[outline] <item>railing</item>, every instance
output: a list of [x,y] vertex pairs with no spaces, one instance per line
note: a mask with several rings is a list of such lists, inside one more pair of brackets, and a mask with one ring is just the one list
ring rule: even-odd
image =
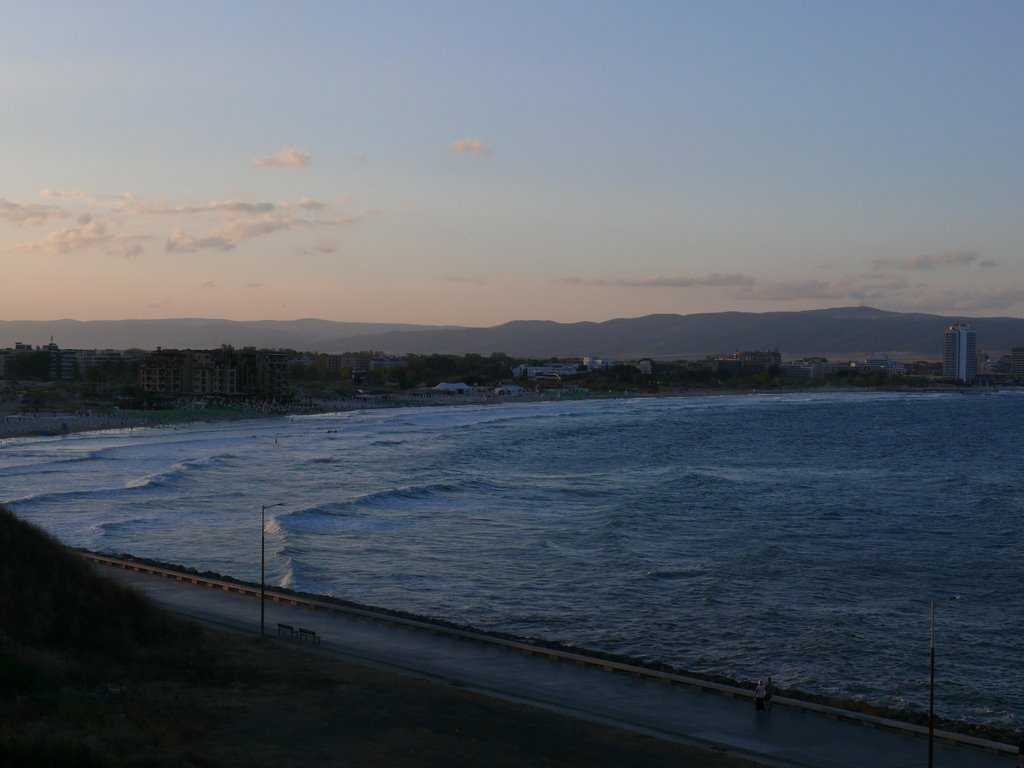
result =
[[[436,624],[426,621],[391,615],[377,611],[307,598],[267,589],[266,599],[316,610],[323,610],[364,619],[515,650],[532,655],[673,684],[680,684],[732,697],[753,698],[753,691],[739,687],[580,654]],[[259,585],[253,586],[86,552],[79,552],[80,556],[97,563],[148,574],[161,576],[238,594],[260,597]],[[772,696],[772,703],[821,714],[832,718],[858,721],[865,725],[881,727],[924,735],[928,734],[929,727],[788,697]],[[943,730],[935,730],[935,738],[958,745],[967,745],[1009,755],[1019,754],[1016,746]]]

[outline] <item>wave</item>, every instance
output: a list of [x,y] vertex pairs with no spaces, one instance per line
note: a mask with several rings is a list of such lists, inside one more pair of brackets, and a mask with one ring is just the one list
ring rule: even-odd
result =
[[406,486],[365,494],[349,500],[332,504],[314,505],[275,516],[275,524],[282,534],[297,533],[321,534],[326,533],[338,533],[355,530],[381,530],[398,528],[409,523],[387,514],[389,512],[402,512],[460,492],[464,489],[458,485],[436,483]]
[[173,464],[169,470],[154,473],[125,482],[123,488],[128,489],[142,489],[154,487],[165,487],[174,485],[177,480],[194,470],[222,465],[238,457],[233,454],[227,453],[192,459]]
[[49,458],[45,461],[20,463],[9,465],[0,470],[0,474],[13,476],[22,475],[34,475],[47,474],[67,471],[69,465],[101,459],[99,452],[90,452],[63,458]]
[[132,518],[132,519],[113,521],[106,521],[94,524],[88,528],[89,532],[100,535],[117,534],[121,534],[148,524],[155,522],[154,518]]
[[20,506],[36,504],[47,502],[66,501],[89,498],[98,500],[113,499],[123,492],[123,488],[97,488],[93,489],[83,489],[63,491],[50,491],[30,494],[21,497],[3,500],[4,504],[12,506]]

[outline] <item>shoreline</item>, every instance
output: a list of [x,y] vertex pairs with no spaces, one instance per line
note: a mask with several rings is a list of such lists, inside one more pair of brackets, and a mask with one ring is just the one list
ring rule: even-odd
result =
[[[316,601],[392,616],[399,619],[436,625],[448,629],[467,632],[497,639],[528,644],[552,650],[693,678],[715,684],[730,686],[753,691],[756,680],[738,680],[727,676],[695,672],[659,661],[653,661],[545,639],[540,637],[528,637],[451,621],[444,618],[366,604],[329,595],[314,593],[273,585],[274,591]],[[924,709],[884,707],[863,699],[815,693],[780,687],[775,690],[778,696],[861,714],[893,720],[912,725],[928,726],[928,713]],[[83,548],[68,548],[77,553],[110,557],[208,579],[228,582],[255,589],[260,588],[259,584],[216,572],[150,558],[140,557],[127,553],[97,552]],[[949,732],[1006,744],[1018,744],[1024,735],[1011,728],[935,716],[935,728]]]
[[407,407],[450,407],[480,405],[644,398],[681,398],[767,395],[881,393],[932,394],[955,393],[960,390],[948,387],[907,388],[805,387],[771,389],[689,389],[654,392],[627,391],[619,392],[573,392],[531,393],[522,395],[462,394],[435,393],[334,400],[313,400],[306,406],[283,406],[254,409],[214,407],[155,410],[111,410],[23,412],[12,410],[0,402],[0,441],[19,438],[58,437],[78,433],[175,426],[280,417],[292,415],[311,415]]
[[269,412],[226,409],[144,411],[64,413],[55,412],[10,414],[0,417],[0,440],[23,438],[48,437],[60,437],[78,433],[129,430],[136,428],[179,426],[206,422],[210,423],[263,418],[274,418],[287,414]]

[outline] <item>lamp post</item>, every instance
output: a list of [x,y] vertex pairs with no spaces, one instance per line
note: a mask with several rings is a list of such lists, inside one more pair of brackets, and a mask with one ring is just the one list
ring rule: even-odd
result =
[[275,507],[285,507],[285,502],[279,502],[275,504],[261,504],[259,516],[259,635],[263,637],[263,618],[265,614],[263,604],[266,597],[266,511]]
[[[930,686],[928,740],[928,768],[933,768],[934,724],[935,675],[935,611],[937,600],[933,598],[930,603]],[[955,595],[945,599],[949,601],[960,599]]]

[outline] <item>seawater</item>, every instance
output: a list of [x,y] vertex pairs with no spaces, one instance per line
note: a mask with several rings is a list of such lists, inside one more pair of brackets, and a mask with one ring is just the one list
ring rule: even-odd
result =
[[743,680],[772,674],[781,686],[905,707],[927,708],[930,601],[936,598],[937,710],[940,715],[996,725],[1020,727],[1024,705],[1024,530],[1021,441],[1024,430],[1024,392],[983,395],[881,393],[765,395],[531,403],[447,408],[408,408],[5,441],[0,447],[0,501],[74,547],[151,557],[258,581],[261,504],[284,504],[267,510],[268,579],[277,584],[534,638],[542,638]]

